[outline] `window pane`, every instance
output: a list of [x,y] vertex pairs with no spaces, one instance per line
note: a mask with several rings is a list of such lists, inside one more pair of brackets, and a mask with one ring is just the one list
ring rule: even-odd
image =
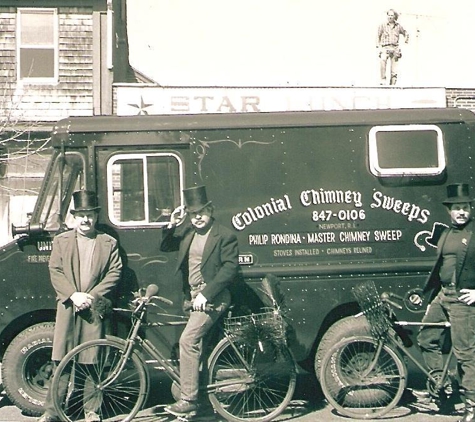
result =
[[148,158],[147,163],[148,180],[149,214],[150,221],[155,222],[162,222],[169,221],[171,213],[174,209],[180,205],[179,165],[177,160],[171,157],[153,156]]
[[433,131],[401,131],[397,132],[380,132],[376,135],[379,160],[379,164],[381,168],[434,168],[438,167],[437,133]]
[[21,46],[30,45],[43,45],[47,44],[54,45],[54,15],[53,11],[21,11]]
[[446,165],[444,148],[443,133],[437,125],[389,125],[387,126],[374,126],[369,133],[369,162],[371,171],[374,175],[383,177],[418,176],[437,176],[442,174]]
[[54,77],[54,49],[26,49],[22,48],[20,51],[20,78],[50,78]]
[[138,222],[142,224],[169,222],[172,211],[181,204],[181,167],[177,157],[166,154],[133,155],[131,154],[126,157],[122,155],[116,156],[108,165],[109,212],[111,222],[128,224],[132,225]]
[[143,164],[142,160],[119,160],[120,168],[121,192],[121,206],[120,221],[141,221],[145,219],[144,179]]

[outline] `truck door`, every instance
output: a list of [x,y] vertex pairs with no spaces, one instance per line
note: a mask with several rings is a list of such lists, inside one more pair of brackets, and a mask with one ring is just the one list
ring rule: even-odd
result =
[[[183,203],[182,194],[184,179],[184,161],[182,155],[174,151],[146,152],[141,151],[112,153],[101,150],[98,155],[98,191],[103,203],[101,214],[101,220],[119,241],[125,268],[120,294],[124,303],[130,297],[130,293],[151,283],[159,286],[160,294],[172,300],[176,306],[168,311],[181,314],[182,292],[182,282],[175,270],[175,254],[160,252],[161,228],[168,224],[172,211]],[[174,328],[169,341],[175,342],[178,338],[179,329]]]

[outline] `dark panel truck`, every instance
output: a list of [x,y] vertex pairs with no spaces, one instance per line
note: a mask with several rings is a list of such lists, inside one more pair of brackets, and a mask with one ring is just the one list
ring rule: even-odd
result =
[[[196,115],[70,118],[58,122],[52,134],[53,155],[28,226],[14,228],[15,240],[1,248],[0,333],[3,383],[10,399],[28,414],[40,414],[51,369],[50,357],[56,297],[50,284],[47,266],[54,234],[71,226],[71,194],[80,187],[97,191],[102,209],[99,224],[119,240],[126,265],[118,295],[118,303],[127,301],[130,292],[153,282],[159,286],[161,294],[173,300],[178,313],[181,303],[181,284],[175,272],[175,256],[160,252],[161,229],[168,221],[173,210],[183,204],[182,188],[205,184],[216,209],[217,220],[234,230],[239,240],[241,269],[247,290],[238,296],[246,302],[262,296],[258,286],[265,275],[271,274],[279,279],[285,295],[293,340],[289,343],[303,373],[313,373],[326,349],[340,338],[367,329],[363,319],[349,317],[359,311],[351,291],[353,286],[365,280],[374,280],[379,289],[394,292],[405,299],[398,317],[419,321],[424,310],[407,299],[421,287],[433,263],[436,251],[430,239],[448,220],[442,204],[448,183],[467,182],[473,186],[475,147],[475,115],[465,109],[422,109]],[[173,328],[156,341],[169,346],[176,345],[181,329]],[[121,334],[120,320],[115,329]]]

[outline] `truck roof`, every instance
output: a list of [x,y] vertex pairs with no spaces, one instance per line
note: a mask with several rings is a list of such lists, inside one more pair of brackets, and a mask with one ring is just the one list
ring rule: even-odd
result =
[[59,137],[64,139],[65,135],[75,133],[152,131],[199,130],[207,129],[287,127],[324,126],[352,126],[386,124],[407,124],[464,123],[475,122],[475,114],[469,110],[456,108],[421,108],[417,109],[389,109],[367,110],[288,112],[282,112],[215,114],[155,115],[72,117],[61,120],[53,127],[53,139]]

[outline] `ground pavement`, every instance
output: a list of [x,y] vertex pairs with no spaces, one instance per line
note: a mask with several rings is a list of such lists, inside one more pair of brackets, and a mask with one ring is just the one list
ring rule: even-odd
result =
[[[449,416],[443,415],[438,415],[435,405],[431,404],[419,404],[412,399],[412,395],[408,392],[405,396],[398,407],[389,414],[377,420],[384,422],[400,421],[403,422],[455,422],[460,418],[462,407],[461,403],[455,407],[458,413]],[[314,400],[306,400],[300,399],[292,401],[290,405],[286,410],[276,421],[281,422],[287,421],[292,422],[351,422],[351,419],[340,416],[327,404],[323,398],[318,397]],[[22,414],[19,409],[12,404],[3,392],[0,395],[0,422],[32,422],[37,420],[37,418],[28,416]],[[163,411],[163,405],[159,405],[155,407],[150,407],[140,412],[133,421],[140,422],[173,422],[177,420]],[[224,420],[219,417],[209,417],[205,422],[223,422]]]

